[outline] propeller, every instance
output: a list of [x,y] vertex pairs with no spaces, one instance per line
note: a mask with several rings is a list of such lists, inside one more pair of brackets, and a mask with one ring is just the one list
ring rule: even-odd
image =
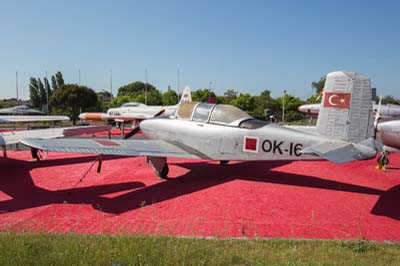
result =
[[140,126],[139,126],[137,127],[136,127],[129,132],[129,133],[125,135],[123,139],[128,139],[135,135],[136,134],[140,131]]
[[[140,130],[140,125],[132,129],[129,133],[125,135],[123,139],[128,139],[137,134]],[[153,116],[153,118],[157,117],[161,115],[165,112],[165,109],[163,109],[157,113]]]
[[375,133],[375,138],[376,136],[379,120],[380,120],[381,105],[382,99],[382,95],[381,95],[379,100],[378,107],[377,111],[375,115],[374,125]]

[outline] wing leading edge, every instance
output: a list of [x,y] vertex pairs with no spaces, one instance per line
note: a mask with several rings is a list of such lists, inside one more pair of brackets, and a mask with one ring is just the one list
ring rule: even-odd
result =
[[77,153],[107,155],[130,156],[147,156],[166,157],[189,158],[201,158],[197,155],[190,152],[186,149],[177,146],[177,145],[161,140],[148,140],[142,139],[120,140],[96,139],[45,139],[47,140],[39,139],[26,139],[19,142],[27,146],[41,150],[54,152]]

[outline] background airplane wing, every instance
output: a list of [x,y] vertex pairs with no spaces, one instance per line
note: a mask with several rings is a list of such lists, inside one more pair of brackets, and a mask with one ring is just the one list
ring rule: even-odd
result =
[[335,141],[326,141],[306,148],[301,151],[305,154],[313,154],[325,159],[339,164],[353,161],[370,159],[376,156],[376,149],[372,139],[370,143],[368,140],[363,143],[356,144],[347,142]]
[[67,116],[49,116],[31,115],[17,115],[13,116],[0,116],[0,123],[7,123],[26,122],[34,122],[53,121],[70,121],[70,118]]
[[173,143],[160,140],[134,139],[126,140],[93,139],[85,139],[50,139],[46,140],[38,139],[27,139],[20,141],[24,145],[41,150],[55,152],[78,153],[98,154],[105,155],[134,156],[148,156],[167,157],[190,158],[202,158],[201,154],[196,154],[196,151],[192,150],[188,147],[179,146]]
[[7,132],[0,132],[0,145],[4,145],[15,144],[19,142],[23,139],[34,138],[47,139],[68,137],[69,136],[75,136],[83,134],[90,134],[98,132],[108,131],[112,126],[106,125],[102,126],[83,126],[60,128],[55,128],[32,130],[15,131]]

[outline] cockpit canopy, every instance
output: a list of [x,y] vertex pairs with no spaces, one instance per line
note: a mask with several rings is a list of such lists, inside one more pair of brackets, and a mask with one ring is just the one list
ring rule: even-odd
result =
[[135,107],[142,106],[146,106],[145,104],[137,102],[129,102],[124,104],[120,107]]
[[221,104],[198,103],[196,102],[189,102],[180,104],[177,110],[176,115],[178,119],[190,120],[199,122],[228,125],[235,126],[239,126],[241,122],[245,120],[252,119],[250,115],[238,108],[231,105]]

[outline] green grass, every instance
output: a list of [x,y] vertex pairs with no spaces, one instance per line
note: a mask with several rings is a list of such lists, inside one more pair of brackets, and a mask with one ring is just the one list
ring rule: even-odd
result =
[[331,241],[309,240],[241,240],[201,239],[166,237],[144,236],[77,235],[71,234],[64,235],[54,234],[26,234],[4,233],[0,235],[0,265],[107,265],[114,266],[137,265],[400,265],[400,244],[379,243],[363,241]]

